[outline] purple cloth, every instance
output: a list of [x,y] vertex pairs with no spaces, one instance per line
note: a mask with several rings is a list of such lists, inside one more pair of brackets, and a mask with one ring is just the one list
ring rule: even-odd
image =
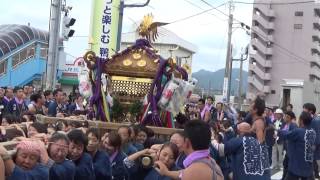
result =
[[4,96],[4,99],[8,102],[12,99],[7,98],[9,97]]
[[188,155],[186,158],[183,162],[184,167],[187,168],[189,166],[195,161],[199,159],[200,159],[204,158],[209,157],[209,149],[205,150],[202,150],[196,151]]
[[109,158],[110,162],[114,162],[113,161],[118,154],[118,151],[114,152]]
[[23,105],[24,100],[23,99],[19,100],[19,99],[15,97],[15,99],[16,103],[21,105],[22,103]]
[[210,105],[206,104],[204,108],[201,112],[201,119],[204,120],[205,114],[206,112],[210,112],[210,111],[212,107],[212,105]]

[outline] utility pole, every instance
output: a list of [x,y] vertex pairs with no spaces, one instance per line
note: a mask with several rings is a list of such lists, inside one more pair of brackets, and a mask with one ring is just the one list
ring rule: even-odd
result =
[[56,75],[58,60],[58,50],[59,40],[60,28],[61,14],[62,0],[51,0],[50,17],[49,30],[49,41],[48,58],[46,70],[46,89],[51,89],[55,88]]
[[226,100],[228,103],[230,100],[230,92],[228,88],[229,76],[230,66],[230,62],[232,57],[231,52],[231,44],[232,34],[233,16],[232,12],[233,10],[233,0],[229,0],[229,12],[228,29],[228,38],[227,49],[226,62],[225,71],[224,80],[223,93],[223,97],[227,99]]
[[211,80],[209,80],[208,94],[208,96],[211,96]]
[[243,62],[247,59],[243,59],[243,54],[241,54],[240,62],[240,66],[239,79],[238,91],[239,105],[239,106],[241,110],[242,98],[242,92],[243,72],[242,73],[243,69]]
[[233,47],[231,43],[230,48],[230,58],[229,63],[228,78],[228,82],[227,97],[227,98],[228,101],[226,102],[230,103],[231,87],[232,74],[233,64],[233,56],[232,58]]
[[118,52],[120,49],[121,43],[122,27],[123,18],[124,8],[130,8],[143,7],[147,6],[150,2],[150,0],[146,0],[146,2],[142,4],[126,4],[125,5],[124,0],[121,0],[120,3],[119,12],[119,16],[118,31],[117,44],[116,48],[116,52]]
[[[240,109],[241,107],[242,99],[241,94],[242,96],[242,85],[243,77],[242,73],[243,67],[243,62],[247,60],[248,57],[249,45],[248,45],[245,50],[245,52],[241,53],[240,59],[233,59],[233,57],[231,63],[230,61],[230,66],[232,70],[232,65],[233,61],[240,61],[240,69],[239,76],[238,93],[239,99],[238,101]],[[229,85],[229,87],[231,87],[231,81]],[[230,74],[230,78],[232,74],[232,73],[231,71]],[[243,56],[246,55],[245,57]]]

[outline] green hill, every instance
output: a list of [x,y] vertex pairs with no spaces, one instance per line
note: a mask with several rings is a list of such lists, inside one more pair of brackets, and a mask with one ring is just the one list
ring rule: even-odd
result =
[[[197,87],[205,89],[207,92],[210,86],[211,92],[213,91],[218,94],[222,92],[223,86],[224,72],[226,71],[223,69],[221,69],[214,72],[209,71],[205,70],[201,70],[192,74],[192,77],[197,79],[198,81]],[[240,70],[239,68],[234,68],[232,72],[231,91],[231,95],[236,94],[237,94],[238,88],[238,81],[235,80],[239,78],[239,74]],[[248,73],[247,71],[243,71],[243,86],[242,84],[243,89],[242,92],[245,93],[247,89],[247,81]]]

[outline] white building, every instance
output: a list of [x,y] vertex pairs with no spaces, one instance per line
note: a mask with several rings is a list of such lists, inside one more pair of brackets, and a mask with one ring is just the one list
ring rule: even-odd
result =
[[[257,94],[264,94],[267,105],[284,107],[289,104],[293,104],[294,110],[297,114],[301,112],[303,103],[309,102],[315,104],[318,108],[320,105],[320,35],[320,4],[313,2],[296,4],[294,0],[256,0],[253,7],[252,30],[252,37],[251,44],[254,50],[250,53],[247,98],[253,100]],[[288,4],[284,6],[277,5],[279,2]]]

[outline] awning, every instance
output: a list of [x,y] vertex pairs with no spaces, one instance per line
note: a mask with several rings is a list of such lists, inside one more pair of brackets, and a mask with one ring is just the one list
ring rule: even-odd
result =
[[68,85],[78,85],[79,84],[79,80],[75,78],[66,78],[63,77],[57,81],[61,84]]

